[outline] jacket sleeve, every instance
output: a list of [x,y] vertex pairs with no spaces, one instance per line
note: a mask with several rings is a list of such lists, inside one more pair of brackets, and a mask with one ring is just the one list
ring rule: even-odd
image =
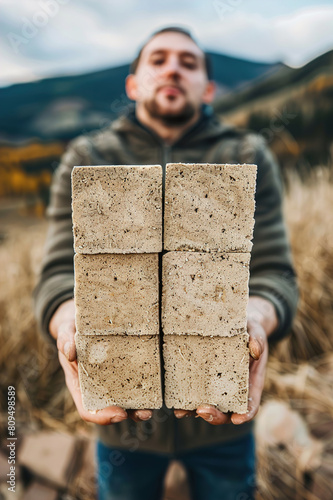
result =
[[269,342],[273,343],[287,335],[289,331],[296,312],[298,300],[298,289],[296,277],[292,262],[291,250],[283,213],[283,186],[278,165],[274,157],[263,140],[257,138],[257,145],[254,149],[253,162],[258,165],[256,199],[255,222],[252,252],[251,256],[249,290],[250,295],[260,296],[270,301],[275,306],[280,326],[269,336]]
[[70,143],[55,173],[52,181],[50,203],[46,213],[49,223],[45,248],[39,280],[33,294],[35,314],[40,331],[50,339],[52,339],[48,329],[50,319],[57,308],[61,303],[73,297],[74,290],[73,247],[72,221],[71,212],[71,170],[76,165],[91,165],[91,158],[89,153],[90,145],[89,140],[83,136]]

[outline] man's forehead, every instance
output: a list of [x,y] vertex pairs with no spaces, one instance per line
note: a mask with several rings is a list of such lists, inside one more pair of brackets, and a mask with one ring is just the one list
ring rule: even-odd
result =
[[159,34],[152,38],[145,46],[142,51],[142,57],[149,57],[150,54],[161,51],[166,52],[171,51],[181,53],[185,53],[192,54],[200,59],[204,60],[204,55],[203,51],[199,48],[193,40],[187,36],[180,33],[170,32]]

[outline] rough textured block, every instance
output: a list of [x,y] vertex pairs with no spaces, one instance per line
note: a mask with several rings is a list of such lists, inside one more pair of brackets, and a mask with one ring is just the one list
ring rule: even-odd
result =
[[164,334],[197,334],[211,336],[232,336],[246,331],[246,312],[248,300],[248,286],[250,253],[231,253],[227,254],[215,253],[185,252],[168,252],[163,257],[162,325]]
[[203,404],[215,405],[221,412],[247,413],[248,400],[249,353],[248,348],[248,333],[229,338],[175,335],[165,335],[163,349],[165,373],[165,403],[168,408],[194,410]]
[[162,168],[158,165],[152,166],[97,166],[75,167],[72,172],[72,198],[74,245],[76,253],[153,253],[162,251]]
[[255,202],[254,197],[256,182],[256,165],[244,164],[240,165],[198,164],[166,164],[166,175],[164,225],[164,248],[168,250],[185,250],[229,252],[233,251],[246,252],[250,251],[252,247],[251,239],[253,235]]
[[76,254],[74,259],[75,269],[75,288],[76,322],[77,332],[84,335],[127,334],[132,335],[139,334],[150,335],[159,333],[159,293],[158,254],[145,254],[117,255],[113,254],[85,255]]
[[90,410],[99,410],[111,405],[116,405],[126,409],[154,409],[162,407],[159,343],[159,336],[84,336],[76,335],[76,343],[80,385],[84,408]]

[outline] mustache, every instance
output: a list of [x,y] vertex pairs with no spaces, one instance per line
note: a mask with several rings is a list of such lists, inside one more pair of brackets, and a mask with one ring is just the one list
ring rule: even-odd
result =
[[184,94],[186,94],[186,92],[184,88],[180,85],[173,82],[168,82],[170,83],[165,83],[158,86],[156,90],[157,92],[161,89],[165,87],[173,87],[179,90]]

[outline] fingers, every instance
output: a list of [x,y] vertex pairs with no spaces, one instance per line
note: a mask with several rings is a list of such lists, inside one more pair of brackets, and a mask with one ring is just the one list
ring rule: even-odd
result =
[[267,337],[265,332],[263,328],[259,323],[252,321],[248,321],[247,327],[249,335],[249,351],[250,355],[254,360],[258,360],[262,354],[265,350],[267,345]]
[[207,422],[208,422],[213,425],[218,425],[225,424],[230,422],[230,415],[228,414],[223,413],[217,409],[213,406],[207,405],[203,406],[201,406],[196,410],[197,416],[198,416],[202,418]]
[[181,419],[185,417],[193,416],[197,413],[194,411],[187,410],[175,409],[174,412],[174,414],[177,419]]
[[149,420],[152,416],[152,410],[128,410],[128,416],[133,420],[136,422],[145,421]]
[[251,420],[254,418],[258,411],[261,399],[261,397],[264,385],[266,367],[268,355],[268,346],[261,354],[259,359],[250,363],[249,380],[249,386],[248,409],[247,413],[243,414],[232,414],[231,418],[231,422],[236,425],[238,425]]
[[220,412],[213,406],[200,406],[196,411],[176,409],[174,410],[174,414],[177,419],[183,419],[181,418],[192,416],[201,417],[205,420],[218,426],[221,423],[225,423],[227,415]]
[[76,360],[76,350],[74,337],[75,333],[75,325],[74,321],[68,321],[60,325],[58,330],[57,345],[58,350],[69,360],[67,361],[72,361]]
[[259,359],[261,354],[262,354],[262,350],[261,346],[256,338],[250,337],[249,342],[249,351],[250,355],[254,360],[258,360]]
[[102,425],[108,425],[118,423],[123,421],[128,418],[126,411],[119,407],[115,406],[111,406],[101,410],[99,410],[94,413],[84,410],[82,406],[80,409],[77,407],[79,413],[82,419],[88,422],[97,424]]

